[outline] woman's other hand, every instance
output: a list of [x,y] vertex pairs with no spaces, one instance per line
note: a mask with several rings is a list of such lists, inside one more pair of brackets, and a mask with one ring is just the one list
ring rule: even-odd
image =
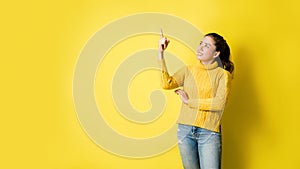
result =
[[176,90],[175,89],[175,93],[179,95],[180,97],[180,98],[184,104],[188,104],[188,102],[189,98],[187,94],[184,90],[180,89]]

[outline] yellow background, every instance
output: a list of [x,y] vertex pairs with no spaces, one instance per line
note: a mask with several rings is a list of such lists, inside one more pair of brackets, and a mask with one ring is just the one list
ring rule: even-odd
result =
[[142,159],[132,159],[119,157],[106,152],[93,143],[83,131],[77,119],[73,103],[72,92],[72,81],[75,65],[81,50],[91,36],[97,31],[112,21],[128,15],[144,12],[160,12],[174,15],[189,21],[205,33],[215,31],[224,36],[231,46],[233,59],[236,65],[236,70],[232,93],[223,121],[224,146],[223,159],[224,169],[300,169],[299,154],[300,149],[299,122],[300,115],[299,100],[300,69],[299,62],[300,33],[299,12],[299,4],[297,0],[275,1],[250,0],[246,1],[231,0],[223,1],[214,0],[208,1],[197,0],[193,1],[181,1],[162,0],[142,1],[135,0],[125,1],[30,1],[13,1],[1,2],[0,9],[1,26],[0,33],[1,43],[0,47],[1,59],[0,63],[1,91],[0,123],[1,131],[0,151],[1,155],[0,168],[61,169],[102,169],[129,168],[134,169],[147,168],[151,169],[156,168],[168,169],[181,168],[181,164],[177,147],[164,154],[152,158]]

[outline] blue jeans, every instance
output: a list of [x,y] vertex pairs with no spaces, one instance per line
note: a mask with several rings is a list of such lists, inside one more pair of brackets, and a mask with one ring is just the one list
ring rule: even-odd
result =
[[221,169],[221,158],[222,142],[221,133],[215,132],[201,128],[193,126],[178,124],[178,129],[177,134],[178,140],[178,144],[183,165],[185,169]]

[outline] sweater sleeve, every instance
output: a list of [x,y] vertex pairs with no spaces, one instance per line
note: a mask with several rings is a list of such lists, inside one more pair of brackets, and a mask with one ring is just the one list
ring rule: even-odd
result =
[[225,107],[226,101],[227,101],[230,89],[231,80],[231,76],[229,72],[225,71],[223,72],[225,72],[221,78],[220,78],[216,93],[215,97],[211,98],[207,98],[189,99],[188,101],[188,105],[189,107],[201,110],[208,111],[223,111]]
[[183,86],[186,70],[188,68],[184,67],[180,69],[172,76],[170,76],[167,70],[166,64],[164,59],[161,59],[160,62],[162,68],[161,77],[161,85],[163,89],[173,89],[178,87]]

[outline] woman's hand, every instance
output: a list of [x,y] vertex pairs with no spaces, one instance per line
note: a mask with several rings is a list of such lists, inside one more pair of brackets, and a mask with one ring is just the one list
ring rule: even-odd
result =
[[170,41],[171,40],[169,40],[165,37],[164,36],[162,30],[161,30],[160,34],[160,38],[158,44],[159,53],[165,52],[163,51],[166,50],[167,47]]
[[176,90],[175,89],[175,93],[179,95],[180,97],[180,98],[184,104],[188,104],[188,102],[189,98],[187,94],[184,90],[180,89]]

